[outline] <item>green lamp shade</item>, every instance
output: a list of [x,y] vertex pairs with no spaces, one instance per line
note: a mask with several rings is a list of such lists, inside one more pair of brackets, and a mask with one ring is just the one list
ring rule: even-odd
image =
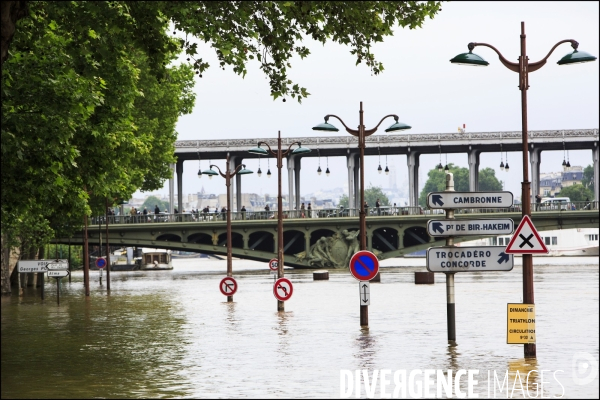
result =
[[292,154],[301,154],[310,153],[311,151],[311,149],[305,147],[301,147],[301,144],[300,147],[297,148],[292,151]]
[[395,122],[395,123],[385,130],[385,132],[389,132],[403,130],[411,129],[411,126],[408,125],[401,122]]
[[237,174],[239,175],[252,174],[253,172],[252,170],[246,169],[244,166]]
[[329,122],[325,122],[323,123],[318,125],[312,128],[313,130],[322,131],[331,131],[336,132],[340,130],[333,125],[328,123]]
[[207,170],[206,170],[202,172],[203,175],[214,176],[218,175],[219,174],[215,171],[211,169]]
[[452,63],[463,65],[478,66],[486,66],[490,64],[479,56],[473,53],[469,52],[470,53],[463,53],[456,56],[449,61]]
[[557,64],[561,65],[565,65],[594,61],[598,58],[588,53],[581,51],[575,50],[574,52],[566,55],[557,62]]
[[260,147],[257,147],[255,148],[250,149],[247,151],[253,154],[264,155],[268,155],[268,151]]

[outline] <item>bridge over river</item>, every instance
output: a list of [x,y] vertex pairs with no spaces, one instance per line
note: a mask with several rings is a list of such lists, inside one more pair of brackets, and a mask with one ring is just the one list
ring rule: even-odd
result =
[[[140,216],[109,216],[109,242],[111,246],[127,246],[161,248],[220,255],[227,255],[226,241],[227,233],[226,221],[220,213],[204,214],[171,214]],[[348,256],[358,249],[357,233],[359,222],[355,208],[344,210],[314,211],[310,218],[300,218],[294,211],[284,212],[284,243],[285,265],[300,268],[341,268],[347,266]],[[395,209],[383,209],[380,215],[371,215],[366,218],[367,228],[367,247],[381,259],[399,257],[430,247],[439,241],[439,245],[443,245],[445,240],[430,237],[427,232],[427,222],[431,219],[445,219],[445,214],[433,214],[416,207],[403,207]],[[254,213],[232,212],[232,252],[234,257],[262,261],[267,261],[277,256],[277,217],[275,213],[260,212]],[[599,227],[599,216],[596,203],[570,203],[568,209],[532,211],[532,219],[538,231],[544,230]],[[456,210],[455,219],[473,219],[512,218],[516,227],[521,219],[521,210],[517,208],[505,209]],[[89,244],[106,243],[104,217],[90,218],[88,233]],[[83,232],[78,232],[73,238],[56,239],[56,243],[83,244]],[[454,237],[456,243],[479,238],[475,236]]]

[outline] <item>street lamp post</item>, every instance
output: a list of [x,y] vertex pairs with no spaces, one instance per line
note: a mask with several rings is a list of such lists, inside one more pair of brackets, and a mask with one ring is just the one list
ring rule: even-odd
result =
[[[282,168],[282,159],[289,154],[302,154],[310,152],[311,150],[305,147],[303,148],[300,142],[294,142],[290,144],[285,152],[282,152],[281,144],[281,135],[279,130],[278,132],[277,150],[276,152],[272,150],[268,143],[263,141],[259,141],[256,148],[248,150],[250,153],[260,155],[266,155],[270,154],[277,158],[278,180],[278,202],[277,213],[278,217],[277,238],[277,250],[278,270],[277,274],[279,279],[284,277],[284,265],[283,242],[283,221],[282,190],[282,176],[281,172]],[[284,302],[277,299],[277,311],[284,311]],[[291,149],[294,144],[298,144],[299,147],[292,151]],[[263,144],[268,147],[268,151],[260,147]]]
[[[367,250],[366,239],[366,218],[364,206],[364,154],[366,146],[365,143],[366,137],[370,136],[375,133],[382,122],[389,117],[393,117],[396,122],[384,131],[389,132],[409,129],[412,127],[400,122],[399,121],[399,116],[392,114],[383,117],[377,125],[371,129],[365,129],[363,115],[363,105],[360,101],[359,120],[359,124],[358,129],[352,129],[347,126],[342,119],[335,115],[329,114],[324,117],[325,122],[312,128],[314,130],[321,131],[336,132],[340,130],[333,125],[328,123],[330,117],[336,118],[343,124],[347,132],[354,136],[358,137],[358,146],[360,154],[360,203],[358,207],[359,211],[359,226],[360,250]],[[368,306],[360,306],[360,320],[361,326],[368,326]]]
[[[531,201],[528,164],[527,91],[529,87],[528,80],[528,74],[537,70],[546,64],[547,59],[560,44],[569,42],[575,51],[560,59],[557,63],[563,65],[593,61],[597,58],[583,51],[578,51],[578,42],[571,39],[563,40],[556,43],[542,60],[531,63],[526,53],[526,45],[525,24],[521,21],[520,48],[521,52],[518,63],[508,61],[495,47],[486,43],[478,43],[472,42],[468,44],[469,52],[460,54],[450,60],[451,63],[475,66],[487,66],[489,63],[479,56],[471,52],[475,47],[480,46],[489,47],[497,53],[502,64],[509,69],[519,74],[519,88],[521,92],[522,145],[523,174],[522,191],[522,216],[531,216]],[[534,304],[533,263],[532,254],[523,254],[523,302],[527,304]],[[536,344],[524,344],[524,357],[536,357]]]
[[[229,154],[226,160],[226,171],[224,174],[217,165],[209,165],[209,170],[206,170],[198,174],[199,176],[203,174],[207,175],[210,177],[220,174],[226,180],[227,212],[226,211],[227,219],[227,276],[232,278],[232,238],[231,215],[230,193],[231,189],[231,178],[237,175],[251,174],[253,171],[246,169],[244,164],[238,165],[232,172],[229,168]],[[227,296],[227,302],[233,302],[233,296]],[[216,167],[219,172],[218,173],[211,168]]]

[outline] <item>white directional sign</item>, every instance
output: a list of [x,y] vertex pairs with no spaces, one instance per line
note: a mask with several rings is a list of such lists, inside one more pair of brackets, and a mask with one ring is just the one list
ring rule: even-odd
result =
[[430,236],[438,237],[455,236],[480,235],[508,235],[513,233],[514,229],[514,223],[512,219],[509,218],[505,219],[488,219],[466,220],[453,220],[449,219],[443,220],[432,220],[428,221],[427,230]]
[[54,260],[50,260],[44,259],[46,260],[22,260],[18,261],[18,272],[23,273],[39,273],[48,271],[47,265],[51,263],[59,263],[64,264],[65,262],[68,266],[68,260],[64,259]]
[[67,270],[49,270],[47,274],[49,276],[47,277],[60,278],[65,277],[69,275],[69,271]]
[[512,238],[506,248],[505,251],[510,254],[545,254],[549,252],[546,246],[539,235],[529,216],[525,215]]
[[370,304],[370,283],[367,281],[361,281],[359,283],[360,305],[363,306],[369,306]]
[[473,208],[507,208],[513,206],[513,194],[510,192],[457,192],[448,191],[444,192],[432,192],[428,194],[427,200],[427,204],[430,208],[439,209],[453,209],[462,208],[466,209]]
[[55,263],[50,263],[46,266],[49,271],[52,270],[58,271],[61,270],[69,270],[68,263],[64,263],[54,262]]
[[463,247],[449,247],[433,247],[428,249],[427,254],[427,269],[431,272],[474,272],[497,271],[509,271],[513,269],[514,263],[513,255],[506,254],[504,246],[485,246]]

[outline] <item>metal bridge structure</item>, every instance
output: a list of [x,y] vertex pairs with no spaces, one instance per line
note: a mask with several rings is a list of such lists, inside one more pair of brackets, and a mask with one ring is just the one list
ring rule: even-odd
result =
[[[172,214],[131,217],[127,216],[110,216],[108,223],[109,241],[111,246],[160,248],[218,255],[227,255],[227,233],[226,222],[220,213],[204,214]],[[310,257],[319,241],[329,241],[333,258],[339,260],[331,268],[341,268],[346,255],[353,247],[343,237],[359,230],[359,225],[356,210],[332,212],[305,218],[291,212],[284,215],[284,265],[299,268],[316,268],[324,266]],[[404,207],[396,209],[387,209],[380,215],[367,216],[367,246],[380,260],[399,257],[433,246],[439,241],[439,245],[444,245],[444,239],[430,237],[427,232],[427,222],[432,219],[443,220],[445,214],[426,214],[432,211],[417,208]],[[273,213],[232,213],[232,253],[234,257],[267,262],[277,256],[277,216]],[[598,201],[590,203],[571,203],[567,209],[536,210],[532,205],[532,220],[539,231],[559,229],[584,228],[599,228]],[[519,206],[508,209],[472,209],[457,210],[455,216],[457,220],[479,218],[485,219],[500,218],[512,218],[516,227],[522,218]],[[90,218],[88,233],[88,242],[91,246],[106,243],[104,217]],[[84,235],[82,230],[70,238],[54,239],[54,243],[84,244]],[[473,236],[454,237],[456,243],[477,239]]]

